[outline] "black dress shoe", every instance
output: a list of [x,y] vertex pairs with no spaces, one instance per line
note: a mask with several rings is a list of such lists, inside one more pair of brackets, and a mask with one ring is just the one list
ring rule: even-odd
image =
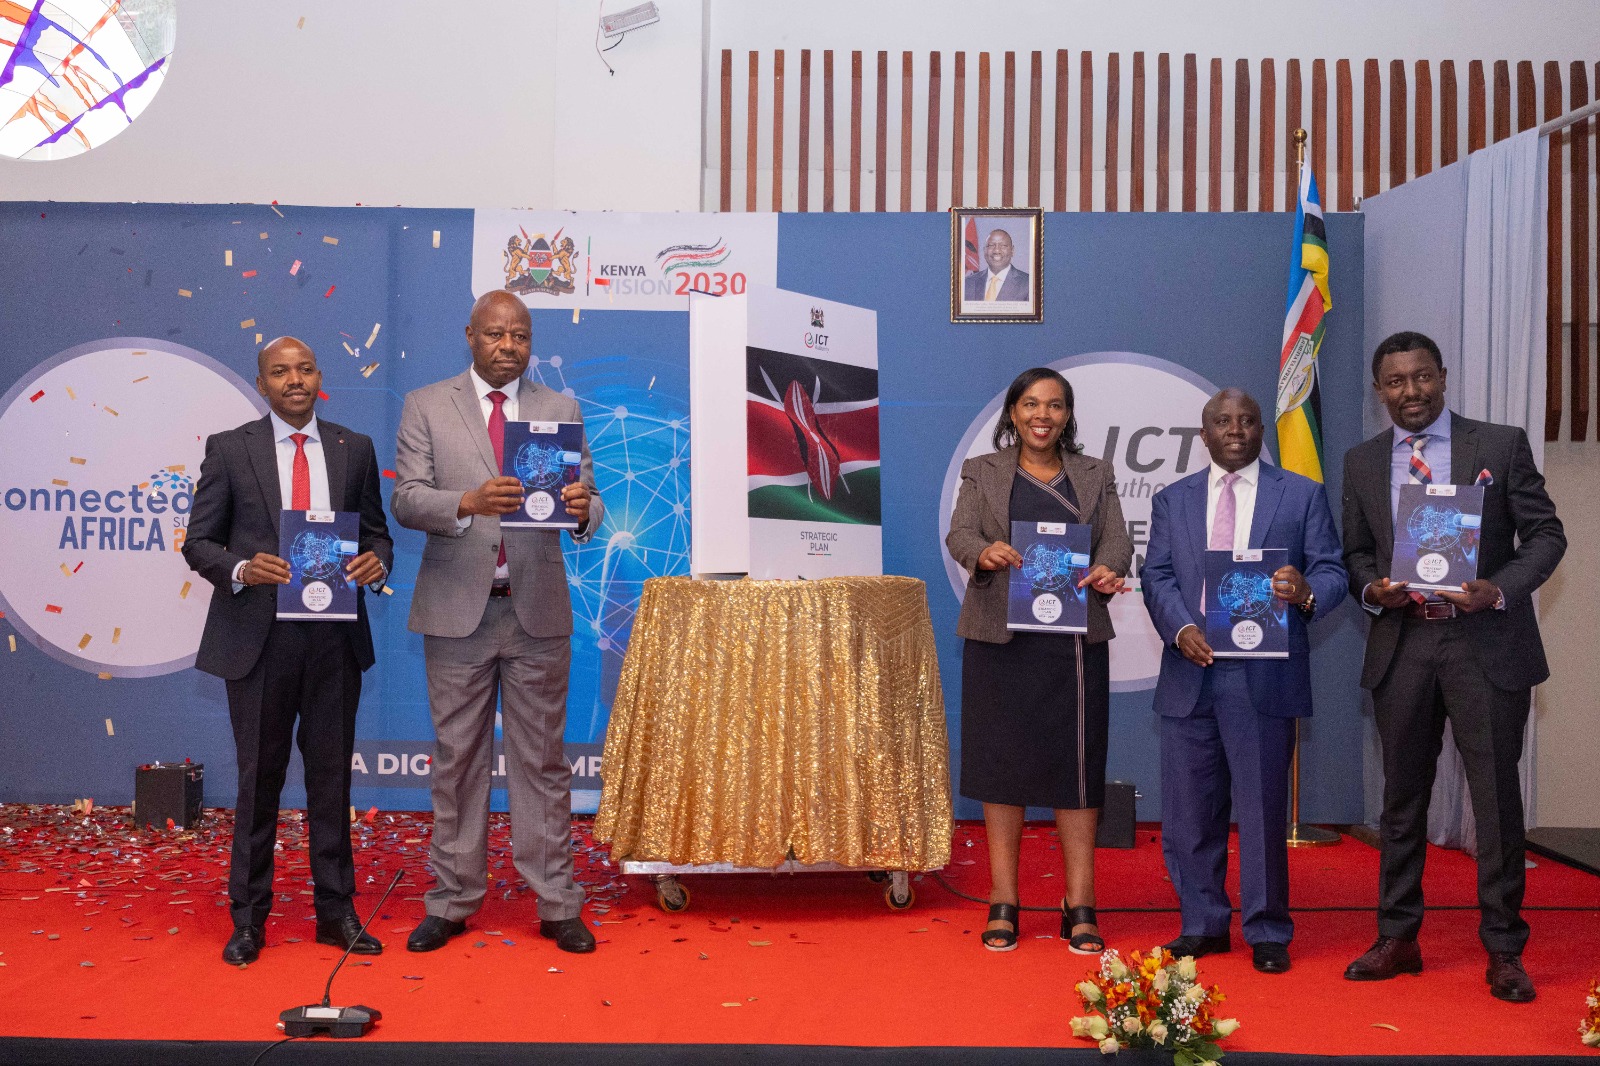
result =
[[1364,981],[1386,980],[1402,974],[1419,974],[1423,967],[1419,946],[1415,940],[1404,940],[1380,935],[1369,950],[1348,966],[1344,975],[1347,980]]
[[383,949],[382,943],[368,933],[362,932],[362,924],[353,913],[340,918],[316,922],[316,943],[351,949],[351,954],[366,955],[380,954]]
[[1164,949],[1180,959],[1187,956],[1197,959],[1212,954],[1227,953],[1231,951],[1231,941],[1228,933],[1219,936],[1183,935],[1164,945]]
[[463,933],[466,928],[465,922],[449,920],[439,916],[427,915],[407,939],[407,950],[415,952],[426,952],[435,950],[445,945],[450,939]]
[[589,953],[594,951],[596,946],[595,938],[585,925],[581,917],[557,920],[541,920],[539,928],[540,937],[555,940],[559,949],[573,953]]
[[1490,952],[1486,978],[1493,996],[1509,1002],[1522,1003],[1534,1001],[1536,993],[1531,979],[1524,969],[1518,954]]
[[231,965],[247,964],[257,960],[264,941],[264,929],[259,926],[243,926],[235,928],[222,953],[223,961]]
[[1291,967],[1290,955],[1286,944],[1268,941],[1256,943],[1252,946],[1254,968],[1262,973],[1275,974],[1287,972]]

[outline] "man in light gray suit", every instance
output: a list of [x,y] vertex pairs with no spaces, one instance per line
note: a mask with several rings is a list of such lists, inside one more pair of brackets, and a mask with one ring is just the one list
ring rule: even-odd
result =
[[[465,919],[478,909],[487,889],[487,835],[496,703],[500,704],[515,868],[539,896],[540,934],[569,952],[593,952],[596,942],[579,917],[584,895],[574,880],[570,843],[570,771],[563,752],[572,616],[559,531],[501,530],[500,517],[521,508],[524,488],[518,479],[500,475],[504,423],[516,421],[582,422],[578,401],[522,377],[530,360],[531,319],[520,298],[504,290],[487,293],[474,304],[466,334],[473,365],[463,373],[407,395],[399,428],[392,512],[401,525],[428,533],[408,626],[423,635],[430,704],[437,739],[431,774],[434,821],[430,857],[437,883],[425,896],[426,916],[408,939],[408,950],[433,951],[466,929]],[[578,521],[574,541],[588,541],[603,518],[586,437],[579,480],[561,490],[566,513]]]

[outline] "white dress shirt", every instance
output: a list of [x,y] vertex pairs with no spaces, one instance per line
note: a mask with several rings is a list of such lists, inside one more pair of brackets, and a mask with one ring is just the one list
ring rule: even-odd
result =
[[[492,391],[500,391],[506,398],[501,405],[502,415],[507,422],[518,421],[518,393],[521,381],[520,377],[504,386],[498,388],[485,381],[478,373],[475,366],[468,370],[480,404],[486,427],[494,410],[494,404],[487,395]],[[473,515],[457,517],[456,535],[461,536],[471,526]],[[509,565],[496,566],[494,581],[502,584],[509,581]]]
[[[1260,460],[1258,459],[1236,471],[1239,476],[1232,486],[1236,504],[1233,546],[1234,551],[1247,549],[1250,545],[1251,528],[1260,472]],[[1222,480],[1227,472],[1214,462],[1210,466],[1209,472],[1205,532],[1205,539],[1209,548],[1211,532],[1223,487]]]
[[[310,510],[332,511],[326,461],[320,438],[319,422],[314,414],[304,428],[296,429],[287,423],[275,412],[269,412],[269,419],[273,434],[275,454],[280,490],[280,507],[285,510],[292,509],[293,489],[293,469],[296,446],[291,438],[294,433],[304,433],[308,438],[303,445],[308,466],[310,487]],[[245,587],[241,579],[247,560],[236,564],[233,574],[233,591],[235,595]]]

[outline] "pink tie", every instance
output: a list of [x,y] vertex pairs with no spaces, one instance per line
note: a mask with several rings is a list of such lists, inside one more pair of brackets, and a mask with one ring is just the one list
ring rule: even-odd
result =
[[1236,501],[1233,485],[1240,477],[1237,473],[1231,472],[1224,475],[1210,534],[1209,549],[1233,551],[1234,547],[1236,519]]
[[[495,458],[497,476],[503,469],[504,436],[506,421],[502,407],[508,396],[496,390],[488,393],[487,397],[493,405],[493,409],[488,420],[488,432]],[[497,567],[503,567],[507,564],[503,537],[502,537],[497,558]]]

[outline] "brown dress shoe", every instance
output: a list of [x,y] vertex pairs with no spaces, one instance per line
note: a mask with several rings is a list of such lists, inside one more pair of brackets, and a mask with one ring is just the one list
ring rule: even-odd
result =
[[1523,967],[1519,955],[1514,953],[1490,952],[1486,978],[1492,995],[1502,1000],[1515,1003],[1533,1002],[1536,994],[1533,983]]
[[1415,940],[1404,940],[1380,935],[1369,950],[1348,966],[1344,974],[1346,979],[1357,981],[1387,980],[1401,974],[1419,974],[1423,967],[1419,946]]

